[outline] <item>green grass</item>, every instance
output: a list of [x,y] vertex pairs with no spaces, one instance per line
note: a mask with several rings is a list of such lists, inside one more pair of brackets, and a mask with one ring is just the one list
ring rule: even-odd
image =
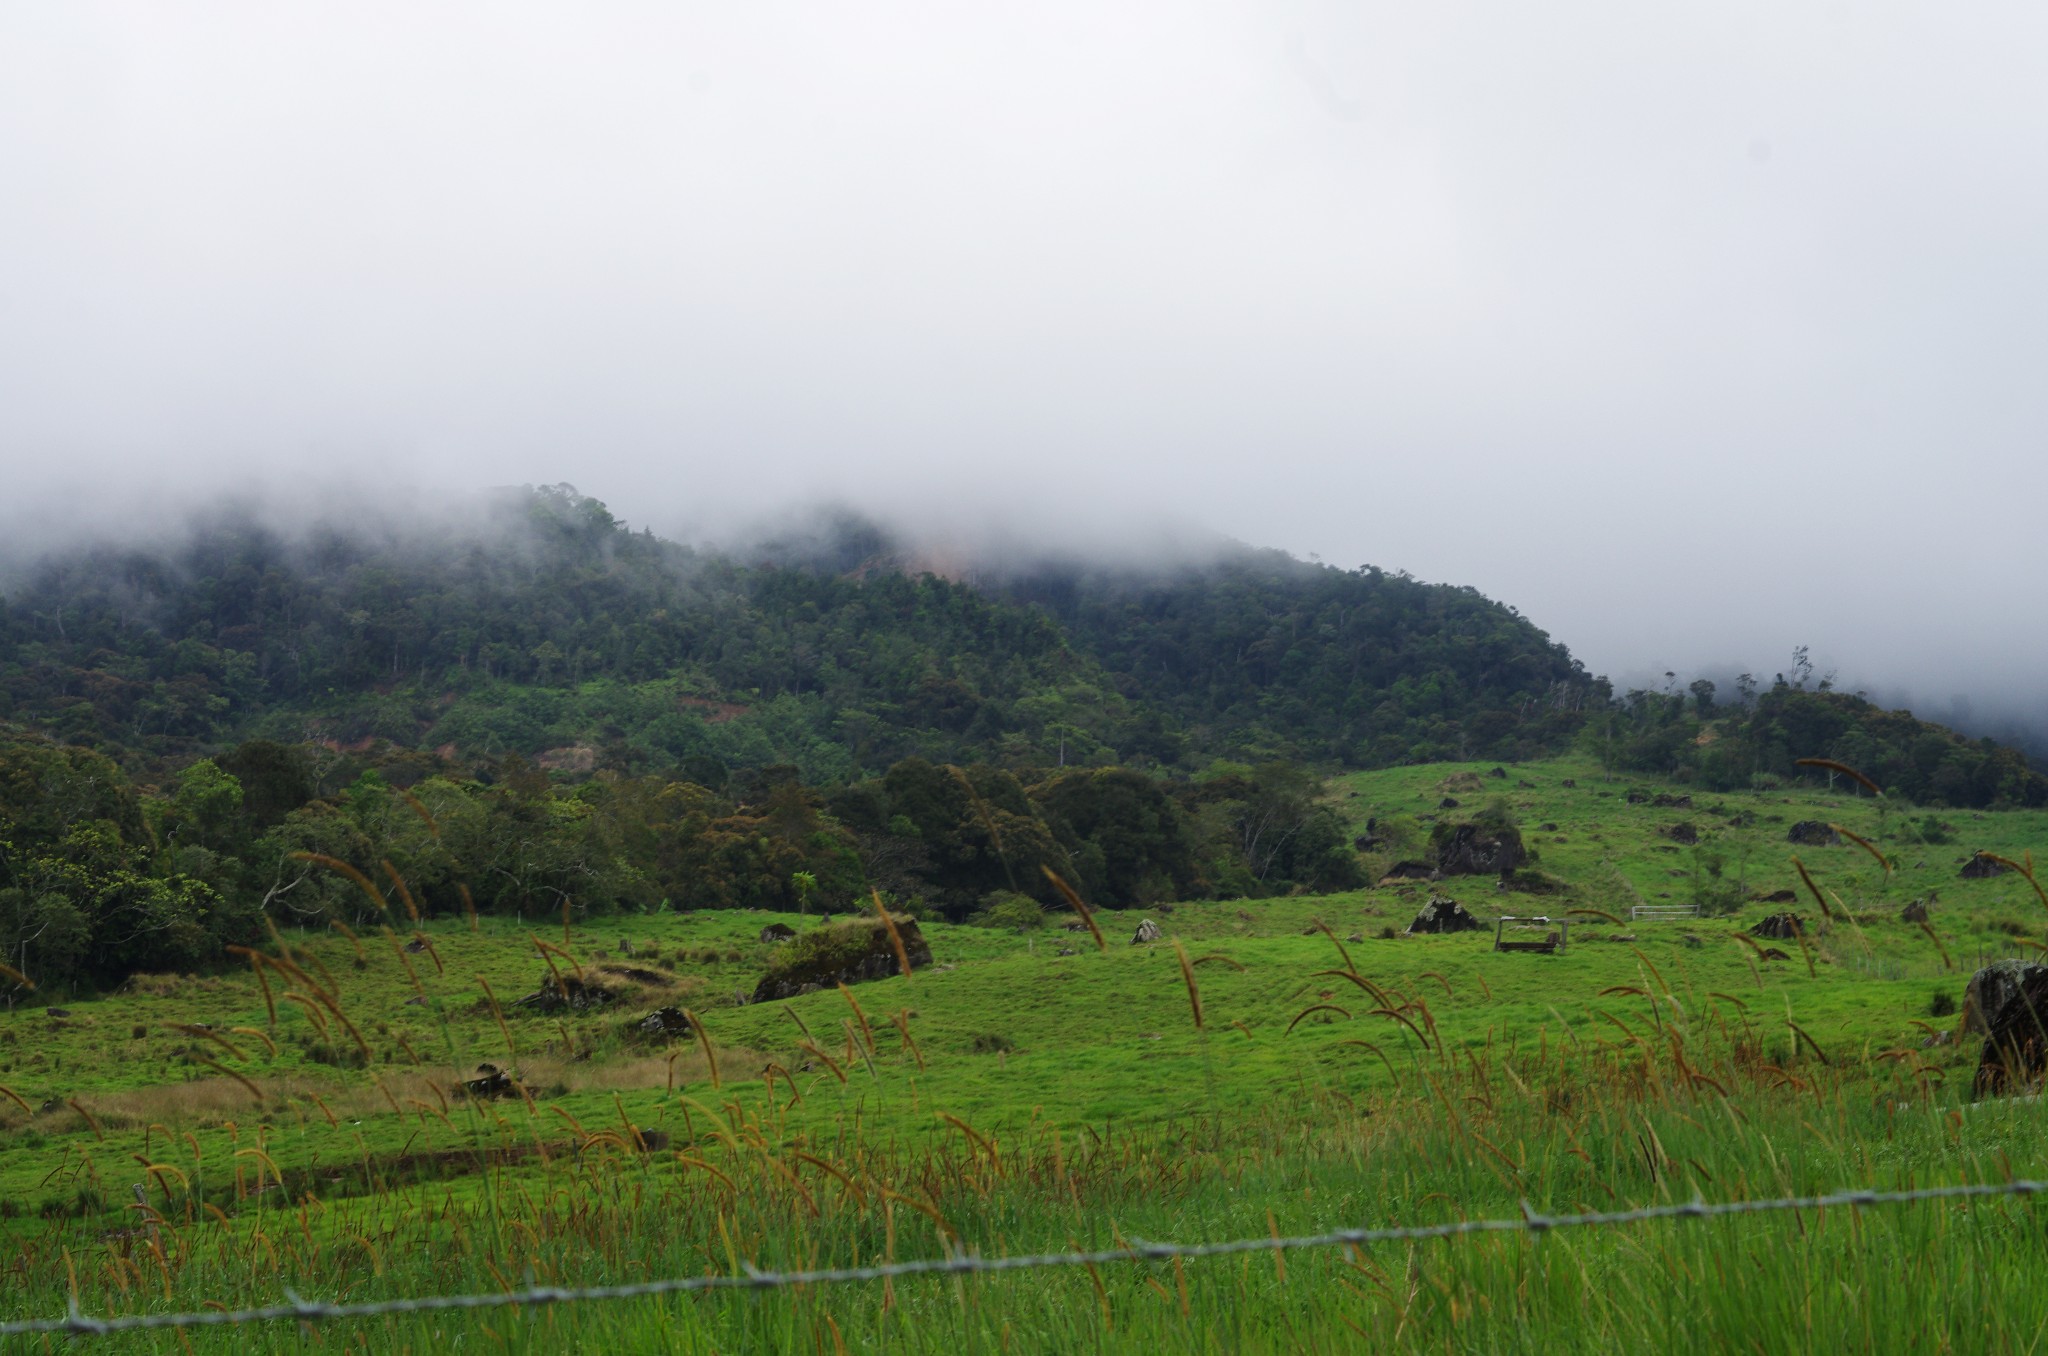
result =
[[[1437,884],[1480,915],[1597,910],[1798,889],[1801,900],[1675,923],[1577,921],[1560,956],[1494,954],[1490,934],[1398,937],[1431,885],[1099,915],[1109,950],[1058,926],[1021,934],[927,923],[935,967],[853,990],[875,1040],[868,1053],[837,990],[758,1007],[736,1005],[766,967],[765,914],[622,916],[571,927],[566,948],[589,968],[617,962],[620,939],[675,980],[605,1012],[543,1019],[506,1005],[501,1029],[478,976],[508,1005],[546,973],[529,936],[564,945],[561,920],[429,923],[435,953],[401,957],[385,939],[286,934],[371,1047],[366,1070],[319,1062],[355,1042],[281,1001],[275,1028],[249,972],[144,981],[131,993],[0,1016],[0,1080],[38,1112],[3,1103],[0,1191],[18,1279],[0,1303],[7,1317],[61,1313],[71,1284],[92,1313],[274,1302],[286,1289],[337,1299],[499,1287],[527,1276],[565,1284],[936,1254],[939,1224],[984,1253],[1300,1231],[1650,1202],[2048,1175],[2048,1142],[2033,1104],[1968,1105],[1975,1040],[1925,1047],[1936,995],[1958,996],[1970,967],[2041,937],[2048,916],[2022,877],[1960,881],[1957,862],[1978,847],[2021,858],[2048,825],[2041,812],[1946,812],[1957,841],[1937,848],[1903,840],[1904,813],[1842,792],[1694,793],[1690,810],[1627,803],[1627,789],[1678,789],[1562,760],[1507,769],[1442,765],[1352,776],[1335,788],[1356,823],[1467,813],[1498,794],[1567,895],[1500,894],[1486,877]],[[880,1286],[335,1325],[324,1340],[388,1350],[434,1346],[905,1350],[1436,1348],[1535,1350],[1844,1343],[1887,1348],[1939,1331],[1974,1349],[2027,1349],[2048,1319],[2040,1231],[2024,1203],[1649,1225],[1565,1237],[1472,1239],[1366,1253],[1190,1263],[1023,1276]],[[1844,824],[1901,861],[1889,875],[1857,847],[1796,849],[1847,919],[1764,962],[1734,934],[1783,907],[1821,922],[1791,867],[1786,828],[1811,817]],[[717,1087],[696,1041],[650,1046],[624,1028],[659,1001],[697,1012],[718,1055]],[[532,1100],[468,1103],[447,1090],[484,1060],[520,1071]],[[1423,1034],[1372,1011],[1320,922]],[[139,1181],[164,1217],[159,1264],[126,1208]],[[193,1345],[291,1346],[297,1332],[193,1333]],[[1933,928],[1954,965],[1898,907],[1937,890]],[[1205,1023],[1197,1029],[1173,940],[1194,959]],[[632,1152],[628,1124],[672,1137],[657,1153]],[[1141,916],[1163,924],[1169,943],[1129,945]],[[1683,819],[1702,834],[1698,853],[1660,833]],[[200,1055],[259,1084],[266,1101],[201,1062]],[[207,1022],[238,1049],[171,1028]],[[170,1350],[168,1335],[114,1345]]]

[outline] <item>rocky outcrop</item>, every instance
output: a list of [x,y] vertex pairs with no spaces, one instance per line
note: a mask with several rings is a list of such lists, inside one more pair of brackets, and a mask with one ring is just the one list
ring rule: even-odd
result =
[[1807,846],[1838,846],[1842,841],[1838,833],[1826,822],[1815,820],[1795,822],[1788,831],[1787,838],[1790,843]]
[[1971,856],[1965,863],[1960,872],[1961,877],[1967,879],[1977,879],[1993,877],[2007,873],[2010,869],[1985,852],[1979,851]]
[[1696,845],[1699,841],[1699,835],[1696,826],[1690,822],[1681,822],[1667,827],[1661,831],[1663,836],[1674,842],[1685,845]]
[[[884,978],[902,971],[889,931],[879,918],[865,916],[811,930],[787,945],[751,995],[754,1003],[774,1001],[835,986]],[[912,970],[931,965],[932,954],[914,919],[891,914]]]
[[1434,934],[1482,930],[1484,925],[1456,900],[1445,896],[1433,896],[1407,928],[1409,934]]
[[1748,930],[1750,937],[1783,940],[1796,940],[1805,932],[1804,920],[1789,911],[1768,916]]
[[692,1027],[686,1014],[679,1008],[672,1006],[664,1006],[633,1023],[631,1028],[638,1034],[660,1038],[679,1038],[692,1035]]
[[1986,1038],[1973,1082],[1973,1093],[1979,1097],[2021,1090],[2038,1083],[2048,1066],[2048,966],[2030,961],[2007,958],[1976,971],[1965,990],[1964,1019],[1966,1028]]
[[1502,823],[1470,822],[1437,825],[1431,833],[1430,852],[1433,866],[1445,876],[1506,873],[1523,864],[1526,856],[1519,831],[1513,825]]
[[1156,942],[1162,940],[1163,934],[1157,923],[1148,918],[1141,921],[1136,929],[1132,938],[1132,945]]
[[758,935],[758,941],[763,944],[775,944],[795,939],[797,931],[786,924],[776,923],[764,927]]

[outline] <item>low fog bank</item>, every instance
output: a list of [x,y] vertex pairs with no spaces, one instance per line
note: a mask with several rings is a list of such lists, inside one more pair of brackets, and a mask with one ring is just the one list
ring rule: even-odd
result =
[[46,560],[105,550],[177,554],[200,532],[228,524],[260,529],[293,544],[336,533],[398,546],[504,531],[506,501],[537,485],[594,500],[622,525],[695,548],[745,561],[769,561],[842,571],[884,564],[948,575],[1004,576],[1059,565],[1149,573],[1197,566],[1267,543],[1245,542],[1209,524],[1087,495],[1072,502],[1028,486],[1002,495],[926,484],[900,494],[880,489],[780,501],[671,485],[654,494],[610,493],[557,478],[496,486],[427,479],[392,466],[367,473],[336,468],[308,475],[257,472],[238,478],[152,479],[149,474],[0,500],[0,577]]

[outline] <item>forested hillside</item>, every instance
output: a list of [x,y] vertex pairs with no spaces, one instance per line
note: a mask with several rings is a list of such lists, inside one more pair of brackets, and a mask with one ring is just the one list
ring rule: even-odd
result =
[[[1443,756],[1528,757],[1567,738],[1607,690],[1524,618],[1472,591],[1366,570],[1347,572],[1237,547],[1207,564],[1164,574],[1048,566],[979,587],[848,558],[745,562],[629,531],[601,504],[559,487],[511,494],[481,518],[437,532],[324,531],[288,538],[245,516],[216,518],[173,549],[94,548],[21,568],[0,602],[0,720],[97,746],[127,760],[188,756],[252,735],[353,745],[372,739],[464,757],[547,756],[575,770],[673,771],[796,765],[811,782],[843,782],[911,756],[1021,766],[1122,763],[1198,767],[1215,758],[1291,758],[1353,767]],[[887,543],[873,530],[855,544],[885,557]]]
[[1711,682],[1695,682],[1688,693],[1635,691],[1594,715],[1581,735],[1585,743],[1611,768],[1676,776],[1718,791],[1827,775],[1798,765],[1801,758],[1830,758],[1856,768],[1896,798],[1933,807],[2037,807],[2048,803],[2048,779],[2032,768],[2023,753],[1985,738],[1971,739],[1902,711],[1884,709],[1859,696],[1810,685],[1810,675],[1796,673],[1759,692],[1746,686],[1723,703]]
[[1468,588],[1426,584],[1373,568],[1347,572],[1297,560],[1281,552],[1242,550],[1210,563],[1161,573],[1074,568],[1031,572],[1002,587],[1003,596],[1037,605],[1056,618],[1070,641],[1117,676],[1122,688],[1168,716],[1198,746],[1215,744],[1245,755],[1300,758],[1356,766],[1467,757],[1531,757],[1555,746],[1580,726],[1587,708],[1605,706],[1610,689],[1518,613]]

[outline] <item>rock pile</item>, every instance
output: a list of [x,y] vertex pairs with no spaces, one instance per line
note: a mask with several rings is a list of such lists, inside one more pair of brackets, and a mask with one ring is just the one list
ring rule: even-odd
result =
[[1783,940],[1795,940],[1805,932],[1803,920],[1797,915],[1789,911],[1768,916],[1748,930],[1750,937]]
[[543,1013],[570,1011],[581,1012],[605,1006],[615,1000],[616,994],[595,982],[569,974],[558,975],[551,972],[543,976],[536,991],[514,1000],[512,1005]]
[[1411,934],[1436,934],[1480,930],[1485,926],[1457,901],[1449,897],[1433,895],[1409,926],[1407,932]]

